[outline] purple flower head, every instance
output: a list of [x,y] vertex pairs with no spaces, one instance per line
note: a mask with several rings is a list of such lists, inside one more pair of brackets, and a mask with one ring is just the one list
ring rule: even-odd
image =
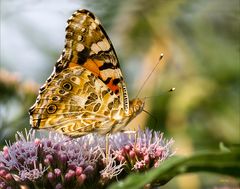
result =
[[143,171],[148,169],[152,167],[158,167],[162,161],[173,154],[170,148],[174,141],[172,139],[168,141],[168,140],[163,139],[163,134],[156,131],[154,132],[148,129],[143,131],[139,129],[138,131],[130,133],[119,133],[115,135],[112,135],[111,139],[114,146],[113,152],[119,161],[124,162],[128,165],[125,167],[129,167],[132,169],[129,171]]
[[[108,138],[95,134],[91,134],[78,138],[73,139],[55,132],[50,132],[44,135],[40,131],[40,137],[36,137],[35,131],[24,132],[25,134],[18,132],[16,136],[16,141],[12,144],[8,143],[0,153],[0,188],[5,188],[9,187],[18,188],[25,186],[32,188],[100,188],[117,179],[117,177],[121,178],[134,171],[145,171],[150,168],[159,166],[162,161],[173,154],[170,149],[173,140],[168,141],[163,139],[163,135],[159,132],[155,132],[148,130],[142,131],[139,129],[138,131],[129,133],[119,133],[108,136]],[[110,146],[106,149],[106,138]]]

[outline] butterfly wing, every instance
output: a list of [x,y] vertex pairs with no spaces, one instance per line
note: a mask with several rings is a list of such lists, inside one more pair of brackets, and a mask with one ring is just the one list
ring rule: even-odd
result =
[[96,131],[103,134],[108,132],[112,132],[120,130],[142,110],[144,104],[139,99],[134,99],[129,106],[129,101],[126,88],[119,65],[115,51],[106,33],[98,20],[91,12],[84,10],[77,10],[68,21],[68,25],[66,29],[66,33],[65,48],[60,58],[57,62],[51,75],[40,89],[38,97],[35,104],[29,109],[30,119],[30,123],[33,128],[53,129],[70,136],[79,136]]
[[80,136],[95,131],[101,133],[105,133],[110,132],[115,121],[112,117],[117,116],[124,116],[124,110],[117,95],[111,93],[108,87],[90,71],[80,66],[75,66],[77,67],[64,69],[62,72],[55,76],[46,88],[40,91],[38,99],[36,103],[30,111],[30,122],[33,128],[46,129],[52,129],[71,136]]
[[116,119],[124,117],[129,110],[129,102],[126,88],[115,51],[106,33],[97,18],[90,12],[86,10],[78,10],[69,18],[66,33],[65,47],[61,56],[55,66],[53,73],[42,87],[40,88],[39,95],[36,102],[29,111],[30,115],[30,123],[33,128],[41,128],[57,130],[71,136],[80,136],[96,130],[101,133],[109,132],[116,121]]
[[80,65],[89,70],[97,77],[105,83],[111,91],[116,94],[120,98],[123,105],[126,113],[128,113],[129,107],[129,101],[127,91],[122,75],[117,57],[114,49],[112,44],[110,40],[99,21],[92,13],[86,10],[78,10],[70,17],[68,21],[68,25],[66,28],[66,33],[65,48],[61,56],[56,65],[56,72],[59,72],[64,69]]

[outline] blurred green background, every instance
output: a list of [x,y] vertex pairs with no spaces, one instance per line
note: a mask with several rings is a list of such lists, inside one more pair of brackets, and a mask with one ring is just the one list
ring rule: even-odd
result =
[[[175,141],[176,154],[187,155],[204,150],[217,150],[220,142],[230,146],[240,144],[240,121],[239,116],[240,110],[239,84],[240,66],[239,62],[240,4],[239,0],[113,0],[109,1],[105,0],[61,0],[43,1],[25,0],[20,1],[14,0],[1,0],[1,53],[0,88],[0,144],[2,148],[6,140],[14,141],[15,132],[29,127],[28,109],[35,101],[39,88],[45,81],[50,74],[56,61],[59,57],[64,46],[65,26],[67,20],[76,9],[88,9],[98,16],[115,47],[128,88],[130,98],[134,98],[138,91],[158,60],[161,53],[165,55],[158,67],[153,73],[138,97],[147,97],[145,109],[153,116],[142,113],[129,127],[147,127],[163,131],[168,138],[173,137]],[[161,188],[221,188],[225,187],[232,188],[236,186],[236,181],[232,178],[209,174],[191,174],[178,177]],[[177,90],[171,93],[166,92],[173,87]]]

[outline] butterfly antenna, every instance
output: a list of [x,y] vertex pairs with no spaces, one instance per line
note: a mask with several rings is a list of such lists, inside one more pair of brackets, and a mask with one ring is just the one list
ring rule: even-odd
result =
[[172,87],[174,88],[169,89],[168,92],[172,92],[175,91],[176,88]]
[[148,76],[143,83],[138,92],[136,96],[136,98],[137,98],[145,85],[149,78],[150,78],[152,74],[156,69],[163,57],[163,53],[161,53],[158,61],[152,70],[149,74]]

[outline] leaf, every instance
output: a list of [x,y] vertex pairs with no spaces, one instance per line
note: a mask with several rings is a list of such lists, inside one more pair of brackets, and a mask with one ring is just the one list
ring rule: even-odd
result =
[[129,176],[125,179],[116,183],[112,184],[108,189],[126,189],[124,188],[133,189],[137,189],[142,188],[146,185],[152,183],[159,185],[164,185],[173,178],[178,175],[186,173],[201,172],[210,172],[223,174],[240,178],[240,152],[238,149],[237,151],[216,153],[210,152],[201,153],[194,155],[190,157],[177,157],[177,156],[170,158],[161,164],[160,167],[151,170],[145,173],[136,173]]

